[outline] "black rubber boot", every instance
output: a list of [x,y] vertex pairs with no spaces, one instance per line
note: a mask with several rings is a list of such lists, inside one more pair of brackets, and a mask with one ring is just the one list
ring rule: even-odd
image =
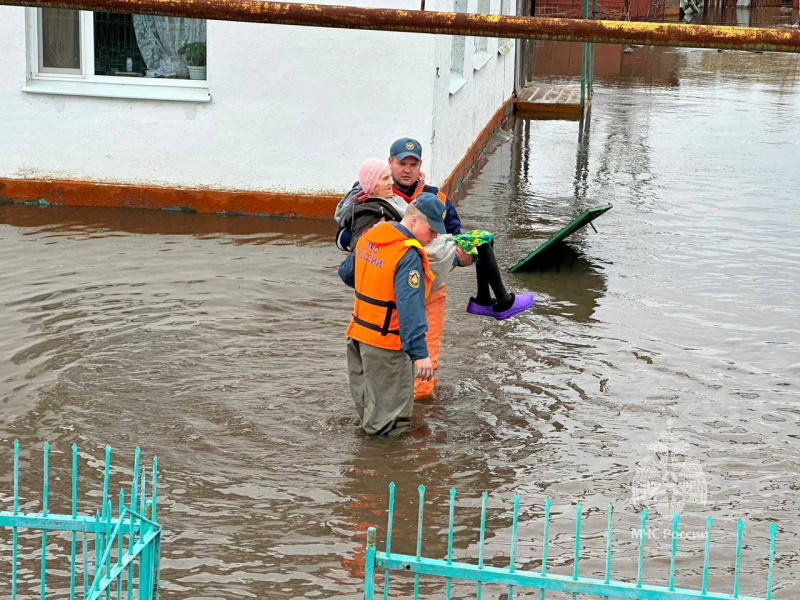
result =
[[[493,250],[493,244],[484,244],[478,247],[478,263],[476,266],[476,271],[478,279],[478,293],[481,300],[485,298],[480,295],[485,287],[490,287],[493,292],[496,300],[495,307],[495,311],[504,311],[513,305],[514,301],[514,295],[508,292],[505,287],[497,264]],[[485,293],[489,293],[487,289]]]
[[482,260],[476,260],[475,265],[478,291],[475,297],[470,299],[478,304],[485,306],[489,306],[493,305],[495,301],[491,293],[489,282],[485,272],[484,264]]

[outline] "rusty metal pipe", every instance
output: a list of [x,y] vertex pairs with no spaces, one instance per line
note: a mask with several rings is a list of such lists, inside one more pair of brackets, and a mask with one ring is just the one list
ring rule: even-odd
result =
[[548,40],[579,42],[590,42],[785,52],[800,52],[800,30],[615,21],[602,21],[455,13],[274,2],[255,0],[0,0],[0,5],[62,8],[104,12],[190,17],[217,20],[352,29]]

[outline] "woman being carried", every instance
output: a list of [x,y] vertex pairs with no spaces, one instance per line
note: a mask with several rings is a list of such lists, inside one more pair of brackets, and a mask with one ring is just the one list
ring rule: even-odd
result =
[[[503,320],[529,309],[534,303],[533,293],[528,292],[513,294],[506,290],[493,251],[494,235],[488,231],[475,230],[455,235],[441,234],[425,248],[431,269],[436,276],[434,287],[456,266],[467,266],[475,261],[478,292],[475,297],[470,298],[467,308],[468,313]],[[339,266],[339,275],[348,286],[354,287],[354,250],[358,240],[365,231],[380,221],[400,221],[408,205],[405,200],[393,195],[391,173],[386,160],[372,158],[363,162],[359,169],[358,178],[361,189],[355,188],[337,207],[335,218],[339,226],[337,240],[342,238],[342,232],[352,232],[352,239],[346,248],[352,252]]]

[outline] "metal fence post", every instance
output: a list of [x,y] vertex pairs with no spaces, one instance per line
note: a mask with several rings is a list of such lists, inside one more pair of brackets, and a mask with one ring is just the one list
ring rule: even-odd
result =
[[[580,115],[581,121],[583,121],[584,115],[586,97],[587,79],[587,70],[588,42],[581,43],[581,83],[580,106]],[[583,5],[583,12],[582,16],[583,20],[588,19],[588,0],[584,0]]]
[[376,527],[369,527],[367,533],[367,546],[365,560],[365,582],[364,586],[365,594],[364,596],[365,600],[373,600],[374,581],[376,542]]

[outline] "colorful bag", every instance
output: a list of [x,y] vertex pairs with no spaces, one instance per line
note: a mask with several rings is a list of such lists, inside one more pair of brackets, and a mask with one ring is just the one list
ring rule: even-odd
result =
[[494,234],[485,230],[471,230],[471,231],[458,234],[453,236],[454,241],[467,253],[473,255],[478,255],[477,247],[487,243],[492,243],[494,240]]

